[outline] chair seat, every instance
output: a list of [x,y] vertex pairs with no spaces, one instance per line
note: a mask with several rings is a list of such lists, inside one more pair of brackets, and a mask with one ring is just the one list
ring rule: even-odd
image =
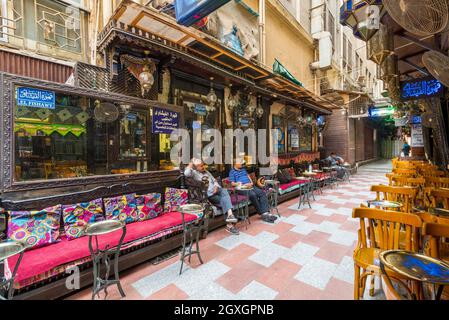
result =
[[383,250],[375,248],[363,248],[359,249],[354,250],[354,257],[353,255],[354,263],[355,263],[362,268],[367,270],[376,272],[380,272],[379,260],[379,256],[380,254]]

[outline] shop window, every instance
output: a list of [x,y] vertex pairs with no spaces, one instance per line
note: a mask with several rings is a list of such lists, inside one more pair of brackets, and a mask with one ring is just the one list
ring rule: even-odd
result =
[[93,98],[60,93],[28,87],[16,87],[14,117],[15,157],[15,181],[45,180],[71,178],[100,175],[133,173],[144,172],[148,170],[148,133],[149,113],[141,107],[97,100]]

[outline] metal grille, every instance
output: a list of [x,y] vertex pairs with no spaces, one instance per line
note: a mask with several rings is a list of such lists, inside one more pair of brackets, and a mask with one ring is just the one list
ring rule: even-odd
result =
[[81,87],[100,90],[109,92],[111,88],[111,83],[109,73],[107,69],[87,64],[81,62],[77,62],[75,66],[75,85]]

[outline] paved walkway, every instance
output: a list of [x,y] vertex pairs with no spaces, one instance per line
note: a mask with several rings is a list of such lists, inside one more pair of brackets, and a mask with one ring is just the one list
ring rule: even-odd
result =
[[[191,265],[187,267],[181,276],[178,275],[180,265],[178,256],[173,257],[157,265],[148,262],[120,274],[127,299],[321,299],[353,299],[353,268],[352,253],[356,243],[358,222],[351,217],[352,209],[373,196],[369,191],[370,185],[387,182],[384,173],[366,173],[362,171],[352,177],[350,184],[342,184],[337,188],[327,190],[312,203],[312,209],[297,209],[297,198],[279,205],[282,218],[274,225],[264,223],[256,215],[251,218],[252,223],[247,230],[242,229],[240,236],[231,236],[223,229],[210,233],[207,238],[200,243],[202,255],[205,264],[200,265],[197,258],[193,256]],[[90,299],[92,289],[88,288],[68,298],[70,299]],[[119,292],[113,286],[109,291],[108,299],[119,299]],[[374,298],[382,298],[380,293]]]

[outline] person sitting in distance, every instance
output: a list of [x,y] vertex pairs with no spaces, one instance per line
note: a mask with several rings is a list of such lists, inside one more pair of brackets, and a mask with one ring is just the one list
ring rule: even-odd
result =
[[336,154],[335,152],[331,152],[330,156],[325,160],[329,161],[332,168],[336,169],[338,178],[343,178],[345,173],[345,169],[340,165],[343,165],[344,163],[344,159]]
[[267,196],[265,192],[253,184],[247,172],[243,167],[243,159],[236,159],[233,169],[230,171],[229,176],[230,181],[233,183],[233,186],[240,186],[244,185],[249,187],[253,189],[248,191],[248,195],[251,202],[255,207],[259,215],[261,215],[262,220],[266,222],[273,223],[278,218],[270,214],[269,209],[269,205]]
[[226,217],[227,228],[225,229],[229,232],[234,235],[238,235],[239,232],[235,225],[238,221],[234,215],[232,211],[233,207],[230,196],[227,190],[223,189],[218,183],[211,173],[206,170],[203,161],[199,159],[193,159],[186,168],[184,173],[186,177],[192,177],[195,181],[202,182],[204,177],[208,178],[209,183],[207,193],[209,200],[214,204],[220,206]]

